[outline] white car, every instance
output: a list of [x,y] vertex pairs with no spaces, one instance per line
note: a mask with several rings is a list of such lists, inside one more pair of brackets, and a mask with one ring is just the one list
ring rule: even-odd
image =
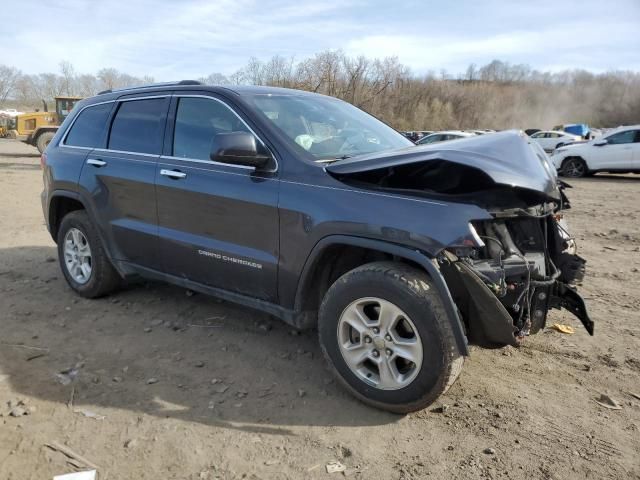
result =
[[441,131],[430,134],[424,137],[417,142],[417,145],[422,145],[452,140],[463,138],[472,137],[476,136],[476,134],[462,131]]
[[640,173],[640,125],[635,125],[618,128],[608,132],[603,136],[584,143],[569,145],[556,149],[551,156],[554,165],[561,175],[572,177],[581,177],[598,172],[625,173]]
[[582,137],[561,131],[540,131],[531,135],[530,138],[538,143],[546,152],[550,152],[559,147],[565,144],[582,140]]

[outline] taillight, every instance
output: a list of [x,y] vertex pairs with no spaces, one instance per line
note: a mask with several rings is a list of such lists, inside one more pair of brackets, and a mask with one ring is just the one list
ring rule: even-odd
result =
[[47,157],[46,153],[42,153],[40,159],[40,164],[42,169],[44,169],[45,165],[46,165]]

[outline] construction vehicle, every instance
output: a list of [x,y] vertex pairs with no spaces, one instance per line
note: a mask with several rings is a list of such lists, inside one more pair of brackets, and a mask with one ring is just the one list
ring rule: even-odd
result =
[[45,101],[43,99],[43,111],[39,111],[21,114],[15,117],[15,124],[14,129],[8,132],[8,137],[18,139],[30,145],[37,147],[42,154],[64,120],[69,114],[75,105],[83,97],[55,97],[55,112],[49,112]]
[[24,112],[19,112],[15,109],[6,109],[4,110],[0,110],[0,138],[4,138],[9,136],[9,132],[15,129],[15,118]]

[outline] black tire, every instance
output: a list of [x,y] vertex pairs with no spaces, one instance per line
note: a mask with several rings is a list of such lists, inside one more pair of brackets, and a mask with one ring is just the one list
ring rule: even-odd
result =
[[563,162],[560,170],[560,174],[565,177],[578,178],[585,177],[590,175],[586,162],[582,158],[578,157],[567,157]]
[[[422,409],[431,404],[453,384],[461,371],[464,360],[457,347],[452,327],[449,322],[441,299],[428,275],[418,269],[396,262],[376,262],[361,266],[341,276],[328,290],[320,307],[318,331],[322,350],[334,373],[349,392],[366,404],[388,411],[402,414]],[[364,297],[377,297],[390,302],[399,307],[415,323],[422,345],[423,355],[422,364],[415,377],[408,385],[396,390],[382,390],[366,382],[355,374],[346,363],[341,352],[337,332],[341,313],[353,302]]]
[[[69,213],[62,219],[57,236],[58,257],[61,269],[69,286],[82,297],[89,298],[95,298],[103,296],[115,290],[120,286],[122,279],[111,263],[107,256],[94,226],[86,212],[82,210],[77,210]],[[86,283],[78,283],[71,275],[65,262],[64,249],[65,236],[72,227],[78,229],[86,238],[91,251],[91,273]]]
[[44,151],[55,135],[55,133],[53,132],[44,132],[38,136],[36,143],[37,149],[38,149],[40,153],[44,153]]

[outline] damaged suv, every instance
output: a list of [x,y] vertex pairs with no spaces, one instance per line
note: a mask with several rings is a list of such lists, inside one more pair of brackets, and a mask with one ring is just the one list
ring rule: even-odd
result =
[[324,356],[346,388],[365,403],[394,412],[408,412],[428,406],[456,380],[470,344],[491,348],[520,344],[525,337],[542,329],[551,308],[567,308],[593,333],[593,324],[574,286],[584,274],[584,260],[579,257],[561,216],[569,204],[546,154],[519,132],[505,132],[419,147],[383,123],[346,102],[316,94],[268,87],[210,87],[191,81],[104,92],[78,103],[42,156],[44,175],[43,209],[48,229],[56,242],[62,271],[70,287],[83,297],[99,297],[115,290],[126,279],[143,278],[161,280],[267,312],[298,328],[317,328]]

